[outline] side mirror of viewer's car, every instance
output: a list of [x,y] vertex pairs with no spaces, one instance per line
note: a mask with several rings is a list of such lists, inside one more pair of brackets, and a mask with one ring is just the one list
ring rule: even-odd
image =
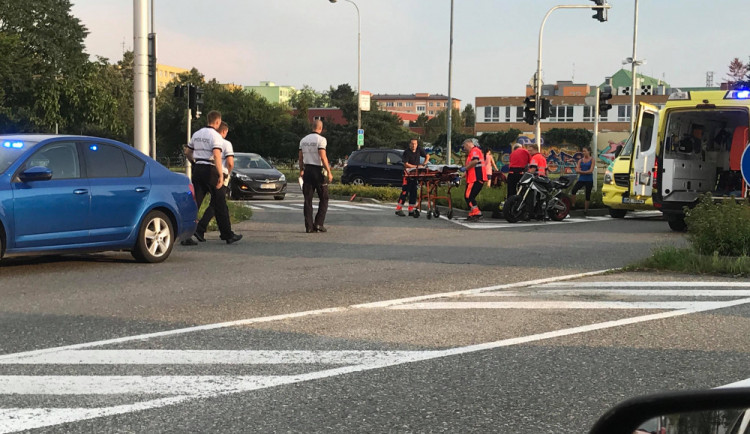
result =
[[665,393],[632,398],[619,404],[603,415],[591,429],[590,434],[641,434],[652,433],[656,434],[705,433],[721,432],[728,434],[750,434],[750,388],[723,388],[707,390]]

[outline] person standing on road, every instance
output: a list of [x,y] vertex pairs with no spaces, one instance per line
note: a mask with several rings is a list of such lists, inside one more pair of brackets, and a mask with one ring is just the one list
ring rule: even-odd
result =
[[186,158],[195,162],[192,175],[192,182],[194,187],[196,203],[200,206],[206,194],[210,194],[210,206],[214,209],[220,233],[220,238],[230,244],[237,242],[243,237],[239,234],[235,234],[232,230],[225,195],[222,162],[222,153],[224,149],[224,140],[217,130],[222,122],[221,113],[214,110],[207,114],[208,125],[194,133],[185,151]]
[[594,161],[591,155],[591,151],[589,147],[584,147],[582,151],[584,156],[577,162],[576,171],[580,177],[571,191],[572,196],[575,197],[576,194],[582,186],[585,190],[584,215],[587,217],[593,185],[593,179]]
[[419,145],[417,138],[410,139],[409,148],[404,151],[403,157],[404,169],[404,175],[402,185],[402,190],[396,208],[395,214],[399,216],[405,216],[402,208],[407,196],[409,201],[408,210],[409,216],[413,216],[415,207],[417,200],[417,195],[418,183],[416,178],[406,176],[408,169],[412,169],[420,167],[421,158],[425,158],[423,165],[427,165],[429,161],[430,157]]
[[[484,160],[485,176],[487,180],[489,188],[496,185],[496,180],[497,176],[493,177],[493,167],[495,172],[498,172],[499,170],[494,159],[493,153],[489,146],[485,150],[484,156]],[[499,176],[499,173],[495,174]]]
[[484,161],[483,154],[476,139],[466,139],[462,145],[467,154],[465,165],[462,169],[466,172],[466,182],[465,199],[469,209],[469,213],[467,221],[478,221],[482,216],[477,203],[476,198],[483,186],[486,179],[484,168]]
[[525,149],[523,145],[517,142],[514,146],[509,158],[509,173],[507,179],[507,197],[509,197],[516,194],[517,185],[524,172],[526,171],[531,158],[529,151]]
[[528,150],[531,157],[529,164],[529,172],[534,173],[540,176],[547,176],[547,164],[546,159],[543,154],[541,154],[536,146],[532,144],[528,146]]
[[[326,153],[327,141],[321,134],[323,127],[322,120],[314,120],[312,132],[306,136],[300,141],[299,152],[299,159],[300,175],[303,180],[304,209],[305,227],[307,233],[318,232],[327,232],[324,223],[328,206],[328,183],[334,180]],[[312,208],[313,193],[317,193],[319,200],[318,210],[313,221]]]
[[[223,139],[222,161],[224,182],[221,188],[225,197],[228,189],[229,178],[234,166],[234,156],[233,147],[230,141],[226,140],[229,128],[227,123],[222,121],[218,129],[219,133]],[[211,220],[215,215],[215,209],[209,204],[199,222],[194,236],[201,242],[205,241],[204,235]]]

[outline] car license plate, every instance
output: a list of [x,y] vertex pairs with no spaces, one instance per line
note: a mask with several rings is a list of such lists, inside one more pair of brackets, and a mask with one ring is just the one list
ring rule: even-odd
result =
[[644,204],[645,202],[645,200],[632,199],[630,198],[625,197],[622,199],[622,203],[637,204]]
[[263,189],[275,189],[276,187],[277,186],[273,183],[269,183],[265,184],[261,184],[260,188]]

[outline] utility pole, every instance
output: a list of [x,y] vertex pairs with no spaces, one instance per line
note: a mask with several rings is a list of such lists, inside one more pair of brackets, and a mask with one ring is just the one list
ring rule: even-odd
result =
[[134,148],[147,156],[149,152],[148,81],[148,67],[147,44],[148,40],[147,29],[147,0],[133,0],[134,10]]
[[447,164],[450,165],[452,158],[452,95],[451,91],[452,79],[452,59],[453,37],[453,20],[454,0],[451,0],[450,15],[450,31],[449,54],[448,84],[448,104],[446,137],[447,143]]
[[634,129],[635,119],[635,99],[637,80],[636,68],[638,63],[636,55],[637,38],[638,20],[638,6],[639,0],[635,0],[634,13],[634,22],[633,43],[632,54],[631,73],[632,77],[631,96],[630,132],[632,133]]
[[153,159],[157,159],[156,150],[156,97],[158,93],[158,80],[156,68],[156,37],[154,23],[154,0],[151,0],[151,35],[153,39],[152,46],[153,54],[153,71],[154,76],[152,79],[154,89],[153,90],[153,96],[151,99],[151,137],[150,141],[151,147],[151,156]]

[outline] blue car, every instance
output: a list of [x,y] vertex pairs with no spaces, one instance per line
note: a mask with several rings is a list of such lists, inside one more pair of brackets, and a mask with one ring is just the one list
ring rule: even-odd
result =
[[55,254],[117,250],[129,250],[138,261],[153,263],[164,261],[170,254],[176,242],[190,237],[195,232],[197,209],[191,185],[186,175],[175,173],[129,146],[115,141],[95,137],[48,135],[0,135],[0,258],[27,255]]

